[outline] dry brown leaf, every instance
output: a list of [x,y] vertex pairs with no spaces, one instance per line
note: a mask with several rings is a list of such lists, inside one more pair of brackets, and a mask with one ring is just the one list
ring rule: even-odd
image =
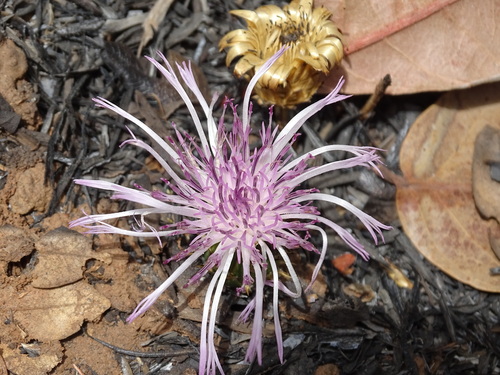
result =
[[174,1],[175,0],[157,0],[152,8],[148,14],[142,26],[144,31],[141,40],[138,50],[137,56],[140,56],[143,48],[153,37],[155,32],[158,28],[160,24],[163,20],[168,10]]
[[362,302],[367,303],[372,301],[376,297],[376,293],[374,292],[372,288],[369,284],[352,283],[343,287],[343,291],[346,295],[360,299]]
[[493,252],[489,244],[488,231],[496,225],[496,221],[482,218],[476,208],[472,192],[472,166],[475,140],[480,131],[488,124],[493,124],[496,129],[500,128],[500,83],[478,86],[465,91],[451,92],[443,95],[441,99],[422,114],[413,125],[402,146],[400,157],[400,165],[406,181],[398,184],[397,201],[397,208],[404,230],[421,253],[431,262],[451,276],[478,289],[491,292],[500,292],[500,278],[490,275],[490,268],[500,267],[500,261]]
[[412,289],[414,285],[412,281],[407,277],[404,274],[401,269],[387,259],[386,258],[387,266],[384,265],[384,267],[388,276],[394,281],[397,286],[401,288]]
[[492,178],[491,171],[491,165],[495,163],[500,163],[500,128],[495,128],[489,125],[484,127],[476,138],[474,152],[472,171],[472,183],[474,199],[477,207],[479,211],[484,218],[494,218],[497,225],[490,229],[489,236],[490,246],[500,260],[500,183]]
[[387,74],[391,74],[392,84],[386,91],[390,94],[402,94],[429,91],[443,91],[458,88],[464,88],[500,79],[500,30],[497,26],[500,16],[500,3],[496,0],[486,0],[479,2],[475,0],[426,0],[410,1],[388,0],[351,0],[347,1],[327,0],[316,0],[314,4],[326,6],[333,14],[332,19],[337,23],[345,36],[347,58],[343,62],[341,71],[333,73],[322,90],[329,91],[337,84],[340,75],[345,75],[347,80],[344,91],[354,94],[363,94],[372,93],[379,80]]
[[7,311],[13,315],[14,319],[27,334],[29,338],[45,342],[53,340],[62,340],[78,331],[84,321],[92,321],[98,319],[110,306],[109,300],[101,295],[91,286],[84,282],[79,282],[67,286],[51,289],[36,289],[30,286],[26,287],[23,293],[19,294],[10,287],[0,289],[0,296],[1,304]]
[[39,254],[38,263],[33,272],[34,279],[32,285],[36,288],[53,288],[69,284],[82,279],[84,266],[86,261],[92,258],[102,260],[110,263],[110,255],[105,253],[100,253],[92,251],[92,244],[91,240],[78,232],[61,227],[46,234],[36,242],[35,246]]
[[356,256],[355,256],[351,253],[345,253],[341,255],[336,257],[332,260],[332,264],[336,270],[337,269],[342,275],[350,275],[354,272],[354,268],[353,266],[356,260]]
[[[190,60],[182,55],[178,52],[174,50],[169,50],[167,53],[167,59],[174,68],[175,72],[179,77],[181,75],[179,69],[177,65],[190,64],[195,80],[200,91],[207,102],[210,102],[212,98],[210,87],[207,79],[203,71],[195,62]],[[186,91],[193,102],[198,102],[197,98],[186,83],[182,82],[181,84]],[[180,96],[176,94],[176,95],[180,101]],[[168,86],[172,86],[169,83]],[[164,80],[161,82],[165,82]]]

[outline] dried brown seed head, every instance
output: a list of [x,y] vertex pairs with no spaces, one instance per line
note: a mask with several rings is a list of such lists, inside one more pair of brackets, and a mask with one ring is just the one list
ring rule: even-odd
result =
[[228,66],[239,57],[234,69],[235,76],[250,79],[261,66],[284,45],[290,46],[288,50],[266,73],[255,87],[256,98],[260,104],[273,104],[287,108],[309,101],[321,85],[327,74],[341,61],[343,54],[342,34],[330,19],[331,13],[323,7],[313,8],[312,0],[294,0],[282,9],[274,5],[261,6],[254,11],[244,10],[230,11],[235,15],[247,21],[247,29],[234,30],[225,35],[219,43],[220,49],[228,48],[226,62]]

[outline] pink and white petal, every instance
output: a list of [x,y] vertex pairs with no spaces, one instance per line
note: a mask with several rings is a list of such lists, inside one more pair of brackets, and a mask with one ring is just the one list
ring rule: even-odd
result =
[[370,256],[359,241],[356,240],[348,231],[332,221],[328,219],[318,215],[306,214],[295,214],[293,215],[282,215],[283,219],[292,219],[311,220],[325,224],[335,231],[343,241],[359,254],[364,260],[368,260]]
[[[219,360],[217,354],[214,343],[215,324],[217,316],[218,307],[223,289],[231,264],[234,255],[235,249],[232,249],[224,254],[220,265],[212,278],[206,293],[202,318],[202,326],[200,338],[200,350],[199,375],[210,374],[215,374],[217,367],[222,374],[223,371]],[[215,293],[213,292],[216,286]]]
[[[299,157],[284,165],[280,169],[280,174],[289,170],[293,168],[301,162],[301,161],[306,160],[324,153],[329,152],[333,152],[338,151],[351,153],[357,156],[368,154],[374,154],[375,152],[380,150],[376,148],[367,147],[363,147],[344,145],[328,145],[313,150]],[[374,158],[373,162],[379,162],[381,158]]]
[[205,152],[205,156],[208,157],[209,146],[208,145],[207,139],[200,120],[192,102],[188,95],[182,86],[171,66],[166,58],[162,53],[158,51],[157,53],[163,61],[168,69],[167,69],[160,63],[154,59],[150,57],[146,57],[167,79],[172,86],[174,87],[181,97],[186,105],[190,113],[191,117],[193,121],[199,137],[202,146],[202,150]]
[[277,136],[273,144],[273,155],[278,155],[281,151],[289,142],[298,131],[303,124],[312,116],[326,106],[350,97],[350,95],[340,95],[338,94],[345,81],[342,77],[333,91],[323,98],[307,107],[294,116],[280,132]]
[[122,143],[122,145],[127,144],[131,144],[141,148],[145,150],[151,154],[160,164],[163,168],[166,173],[174,180],[178,188],[182,189],[185,193],[192,193],[193,191],[174,171],[166,161],[150,146],[143,141],[136,139],[131,139]]
[[269,265],[270,264],[273,277],[273,317],[275,330],[275,334],[277,345],[278,356],[282,364],[283,362],[283,344],[282,331],[280,323],[279,312],[279,275],[277,266],[273,254],[269,248],[265,243],[261,242],[259,243],[266,252]]
[[329,172],[341,169],[346,169],[355,167],[360,166],[374,166],[373,163],[374,161],[378,160],[378,156],[370,154],[363,154],[365,155],[356,156],[348,159],[331,162],[317,167],[310,168],[304,172],[300,175],[294,178],[287,182],[290,186],[298,186],[303,182],[313,177]]
[[314,268],[309,285],[306,287],[305,292],[307,293],[310,289],[315,281],[318,275],[324,261],[326,255],[328,242],[327,235],[325,231],[320,227],[313,225],[308,225],[307,228],[309,229],[318,231],[321,234],[322,238],[322,249],[320,253],[320,257]]
[[378,239],[377,234],[383,240],[382,230],[389,230],[393,228],[383,224],[353,205],[347,201],[338,197],[332,195],[321,193],[310,193],[302,196],[298,198],[293,199],[293,201],[298,202],[317,200],[319,200],[335,204],[344,208],[349,211],[357,217],[364,225],[367,229],[371,235],[376,245],[378,243]]
[[174,160],[178,159],[178,155],[161,137],[145,124],[141,121],[116,105],[112,103],[106,99],[101,97],[97,97],[92,99],[98,106],[109,109],[140,127],[141,129],[171,156]]
[[294,284],[296,291],[294,292],[290,291],[287,287],[285,292],[290,296],[293,298],[299,298],[302,293],[302,286],[295,270],[285,250],[280,245],[277,249],[285,263],[287,267],[288,272],[290,275]]
[[202,256],[204,252],[195,252],[180,265],[159,287],[149,295],[140,302],[132,313],[127,319],[127,322],[131,322],[148,310],[155,302],[165,290],[173,284],[179,277],[183,273],[201,256]]
[[106,214],[102,214],[88,215],[84,212],[85,216],[72,221],[68,224],[70,228],[78,226],[83,226],[98,222],[120,218],[141,215],[139,216],[157,213],[161,213],[164,211],[157,209],[145,208],[143,209],[137,209]]
[[250,341],[245,358],[246,361],[251,362],[257,357],[258,365],[262,364],[262,332],[263,324],[262,317],[263,319],[264,282],[264,278],[261,266],[257,263],[253,263],[255,278],[255,304],[254,317]]
[[275,62],[284,54],[288,47],[284,46],[277,52],[264,64],[261,67],[254,75],[250,81],[245,92],[242,109],[242,129],[244,133],[250,125],[250,99],[254,88],[258,81]]
[[110,190],[115,192],[112,199],[122,199],[146,205],[155,209],[160,209],[166,213],[173,213],[186,216],[194,216],[198,211],[189,207],[174,206],[163,202],[151,197],[150,193],[134,189],[129,188],[103,180],[74,179],[74,182],[81,185],[106,190]]

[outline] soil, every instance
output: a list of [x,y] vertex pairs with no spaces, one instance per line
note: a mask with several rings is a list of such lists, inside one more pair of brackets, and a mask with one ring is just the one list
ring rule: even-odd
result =
[[[188,131],[193,131],[187,112],[169,87],[137,56],[160,50],[175,59],[192,59],[207,98],[215,91],[239,101],[246,84],[233,77],[217,44],[221,36],[242,24],[227,13],[230,9],[258,7],[262,1],[209,1],[174,2],[152,38],[138,54],[143,33],[141,23],[155,2],[121,0],[105,2],[59,0],[55,1],[1,1],[0,53],[0,294],[0,375],[72,374],[99,375],[124,374],[193,374],[197,373],[199,334],[206,282],[182,289],[188,275],[169,289],[147,313],[130,324],[125,321],[138,302],[165,280],[177,264],[166,266],[161,262],[187,244],[188,238],[169,238],[162,242],[109,235],[82,235],[82,228],[67,229],[69,222],[87,213],[108,213],[124,208],[123,203],[109,200],[107,194],[79,188],[71,182],[75,178],[103,178],[129,187],[135,182],[147,187],[161,184],[162,168],[138,148],[118,146],[128,137],[125,122],[93,106],[91,97],[104,96],[144,120],[161,136],[171,135],[171,120]],[[278,363],[270,309],[265,317],[263,366],[243,362],[252,326],[235,322],[246,303],[229,287],[225,293],[216,343],[228,374],[500,374],[500,299],[497,295],[479,292],[450,278],[422,259],[400,228],[394,205],[394,187],[367,170],[354,170],[313,181],[314,186],[335,192],[394,228],[376,249],[355,219],[342,210],[323,207],[327,216],[356,233],[373,257],[368,263],[358,259],[337,269],[332,261],[349,251],[340,240],[332,237],[330,254],[313,289],[300,300],[281,299],[280,311],[285,341],[285,364]],[[387,149],[386,165],[396,173],[399,145],[413,119],[437,97],[425,94],[400,98],[384,98],[371,117],[362,122],[356,114],[366,100],[363,96],[324,110],[310,121],[309,128],[323,142],[371,145]],[[297,264],[314,264],[315,257],[298,251],[293,260]],[[303,136],[296,151],[302,153],[315,146],[314,139]],[[255,125],[267,117],[267,109],[254,106]],[[308,265],[300,275],[306,285],[313,267]]]

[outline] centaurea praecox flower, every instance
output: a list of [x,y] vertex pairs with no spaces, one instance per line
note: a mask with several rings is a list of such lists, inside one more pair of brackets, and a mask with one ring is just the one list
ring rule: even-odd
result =
[[[166,152],[182,171],[179,175],[152,147],[134,136],[125,142],[145,149],[161,164],[171,179],[164,182],[172,194],[161,191],[148,191],[137,185],[135,189],[100,180],[75,180],[79,185],[114,191],[113,198],[138,203],[146,207],[121,212],[86,216],[72,222],[70,226],[86,226],[89,233],[113,233],[143,237],[162,237],[186,234],[194,237],[188,247],[167,261],[184,261],[155,291],[141,301],[127,321],[132,321],[147,310],[168,287],[184,272],[211,249],[203,267],[192,276],[188,284],[195,283],[214,269],[206,294],[201,326],[199,374],[212,374],[222,369],[213,340],[219,302],[232,261],[238,261],[243,271],[242,283],[238,293],[253,288],[254,296],[239,318],[245,320],[253,314],[253,329],[246,357],[247,361],[262,360],[261,344],[265,284],[273,288],[272,300],[275,330],[279,358],[283,361],[283,347],[278,308],[279,291],[296,298],[303,292],[300,282],[286,251],[301,248],[319,253],[319,260],[313,271],[311,285],[318,274],[327,250],[327,236],[323,226],[331,229],[366,260],[369,256],[358,241],[345,229],[321,215],[310,201],[324,201],[336,204],[350,211],[361,220],[376,241],[382,230],[387,227],[344,200],[312,189],[296,190],[302,183],[315,176],[338,169],[359,166],[370,166],[376,169],[379,159],[374,148],[337,145],[324,146],[292,160],[289,152],[299,130],[306,120],[327,105],[345,99],[339,92],[342,82],[327,96],[298,113],[280,132],[263,123],[261,132],[262,146],[251,150],[249,143],[251,111],[250,95],[257,81],[283,53],[283,48],[267,62],[252,78],[245,94],[240,118],[232,101],[224,100],[224,110],[228,107],[233,111],[234,119],[231,130],[226,132],[223,114],[217,124],[213,117],[213,109],[216,97],[209,106],[197,86],[190,67],[185,64],[178,66],[181,77],[196,96],[205,113],[207,133],[203,129],[201,121],[173,69],[163,55],[159,54],[165,65],[148,58],[163,74],[185,101],[198,133],[199,144],[190,136],[175,128],[177,140],[169,139],[167,143],[141,121],[103,98],[94,99],[97,105],[113,111],[135,124],[149,135],[154,142]],[[155,229],[145,221],[148,214],[171,213],[185,217],[180,222]],[[318,155],[334,151],[349,152],[353,157],[310,168],[307,162]],[[143,229],[126,230],[110,225],[107,220],[134,216]],[[282,259],[295,287],[290,290],[280,279],[276,258]],[[311,231],[317,231],[322,237],[322,247],[319,252],[308,240]]]

